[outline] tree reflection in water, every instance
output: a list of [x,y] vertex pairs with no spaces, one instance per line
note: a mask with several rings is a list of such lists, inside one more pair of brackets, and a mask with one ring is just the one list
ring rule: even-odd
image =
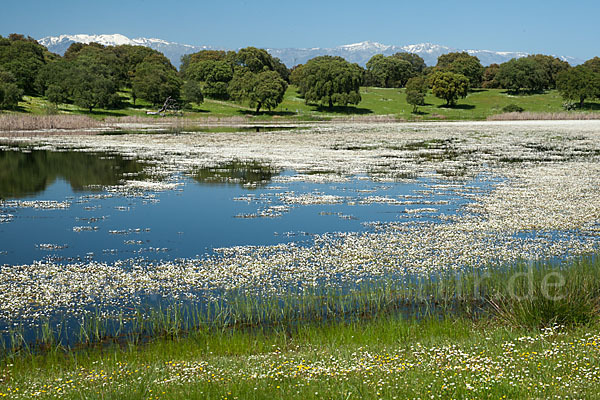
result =
[[73,151],[24,150],[26,151],[0,150],[0,199],[19,198],[35,194],[43,191],[57,179],[63,179],[68,182],[74,191],[93,190],[90,186],[106,186],[119,184],[122,179],[141,179],[145,164],[139,161],[118,155],[106,153],[93,153]]
[[261,187],[267,185],[271,180],[273,176],[279,175],[280,171],[270,165],[262,164],[256,161],[231,161],[231,162],[211,167],[208,167],[195,170],[192,176],[195,181],[206,184],[222,184],[247,185],[257,187]]

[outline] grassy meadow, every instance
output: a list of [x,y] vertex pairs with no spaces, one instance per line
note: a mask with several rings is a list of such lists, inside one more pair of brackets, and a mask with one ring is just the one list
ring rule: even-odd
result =
[[[356,106],[328,108],[305,104],[294,86],[289,86],[283,101],[274,111],[262,111],[257,116],[252,109],[236,102],[207,99],[201,104],[193,104],[184,111],[184,116],[188,118],[200,118],[209,117],[216,118],[249,117],[260,120],[283,119],[300,120],[323,120],[358,117],[363,118],[386,116],[396,119],[409,121],[430,120],[483,120],[494,115],[502,114],[505,106],[512,104],[522,107],[526,112],[543,113],[554,113],[563,112],[563,100],[556,90],[548,91],[544,93],[515,95],[507,93],[504,89],[475,89],[464,99],[459,99],[458,104],[452,107],[444,106],[445,101],[437,98],[430,93],[426,96],[425,105],[420,107],[416,113],[412,113],[412,106],[406,103],[404,89],[396,89],[365,87],[361,89],[362,101]],[[146,111],[159,108],[139,99],[134,106],[130,92],[120,92],[123,107],[119,109],[94,109],[91,114],[86,110],[70,104],[53,105],[43,98],[27,96],[20,102],[17,112],[36,115],[57,113],[62,114],[85,114],[98,119],[129,116],[146,117]],[[576,112],[583,113],[600,110],[600,103],[587,103],[585,110]],[[157,118],[152,115],[147,118]]]
[[228,399],[317,399],[490,398],[594,398],[600,388],[600,337],[597,324],[571,330],[555,327],[537,331],[492,325],[484,321],[476,322],[467,319],[414,321],[380,316],[373,321],[304,325],[293,331],[277,330],[267,333],[228,331],[213,333],[196,332],[184,338],[160,339],[141,348],[133,346],[66,354],[52,353],[13,360],[3,366],[0,396],[17,398],[138,399],[181,399],[185,398]]

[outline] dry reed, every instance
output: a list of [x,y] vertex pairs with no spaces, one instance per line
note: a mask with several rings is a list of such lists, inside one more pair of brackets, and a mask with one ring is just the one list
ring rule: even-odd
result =
[[103,126],[102,122],[86,116],[80,115],[30,115],[9,114],[5,115],[0,115],[0,131],[21,131],[67,129],[82,129],[97,128]]
[[143,124],[150,125],[154,124],[159,125],[166,125],[174,127],[184,127],[202,124],[222,124],[247,123],[251,121],[251,119],[243,116],[219,117],[184,118],[178,117],[170,117],[160,118],[140,116],[125,116],[123,117],[108,117],[104,120],[107,126],[117,126],[121,124]]
[[137,124],[149,126],[155,125],[162,126],[167,126],[171,128],[183,128],[193,126],[211,124],[217,125],[222,124],[241,124],[253,122],[251,118],[239,116],[227,117],[206,117],[193,119],[168,117],[164,118],[158,118],[139,116],[108,117],[103,120],[97,120],[87,116],[79,115],[33,115],[7,114],[5,115],[0,115],[0,131],[9,132],[37,131],[42,130],[65,130],[88,129],[104,128],[115,129],[125,125]]
[[389,122],[403,122],[406,120],[398,116],[392,115],[353,115],[351,116],[337,116],[332,118],[331,121],[336,122],[358,122],[362,123],[375,122],[380,122],[384,123]]

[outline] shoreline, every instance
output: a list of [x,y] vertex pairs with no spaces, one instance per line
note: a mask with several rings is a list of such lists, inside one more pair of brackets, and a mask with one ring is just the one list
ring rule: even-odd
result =
[[516,122],[525,123],[550,122],[576,123],[580,121],[600,121],[600,113],[569,113],[565,112],[551,113],[509,113],[493,115],[485,119],[448,119],[408,120],[391,115],[355,116],[325,118],[321,120],[305,120],[289,118],[276,118],[260,120],[244,117],[224,117],[188,118],[168,117],[162,118],[136,117],[109,117],[103,120],[99,120],[83,115],[46,115],[10,114],[0,114],[0,135],[13,133],[50,134],[70,133],[76,131],[83,132],[87,134],[102,133],[115,130],[182,130],[193,128],[227,127],[231,128],[276,127],[280,126],[284,128],[354,124],[379,125],[384,124],[403,125],[407,126],[418,125],[455,124],[459,125],[480,124],[491,125]]
[[583,119],[497,119],[477,120],[410,121],[400,120],[395,121],[385,120],[364,120],[360,119],[352,120],[341,119],[326,121],[296,121],[292,120],[258,121],[239,122],[235,120],[213,121],[205,121],[200,119],[147,122],[109,122],[94,126],[87,126],[68,128],[58,127],[26,129],[13,129],[0,126],[0,137],[55,136],[76,134],[81,135],[94,135],[120,131],[125,134],[130,133],[194,133],[194,129],[230,128],[241,130],[267,128],[271,130],[281,130],[350,125],[385,126],[385,125],[406,127],[457,126],[461,127],[478,126],[488,127],[499,126],[544,126],[597,125],[600,130],[600,114],[597,118]]

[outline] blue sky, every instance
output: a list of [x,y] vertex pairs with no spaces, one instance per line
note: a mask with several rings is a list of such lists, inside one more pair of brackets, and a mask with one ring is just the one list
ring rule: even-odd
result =
[[429,42],[457,48],[554,54],[587,59],[600,54],[600,1],[585,0],[572,3],[552,0],[454,1],[364,1],[348,0],[344,1],[310,0],[283,1],[259,0],[247,1],[159,0],[105,0],[99,1],[77,0],[57,0],[51,1],[22,0],[4,2],[0,16],[0,34],[5,35],[14,32],[28,34],[36,38],[61,34],[90,33],[120,33],[130,37],[155,37],[175,42],[229,48],[237,48],[251,45],[261,47],[329,47],[369,40],[389,44],[400,45]]

